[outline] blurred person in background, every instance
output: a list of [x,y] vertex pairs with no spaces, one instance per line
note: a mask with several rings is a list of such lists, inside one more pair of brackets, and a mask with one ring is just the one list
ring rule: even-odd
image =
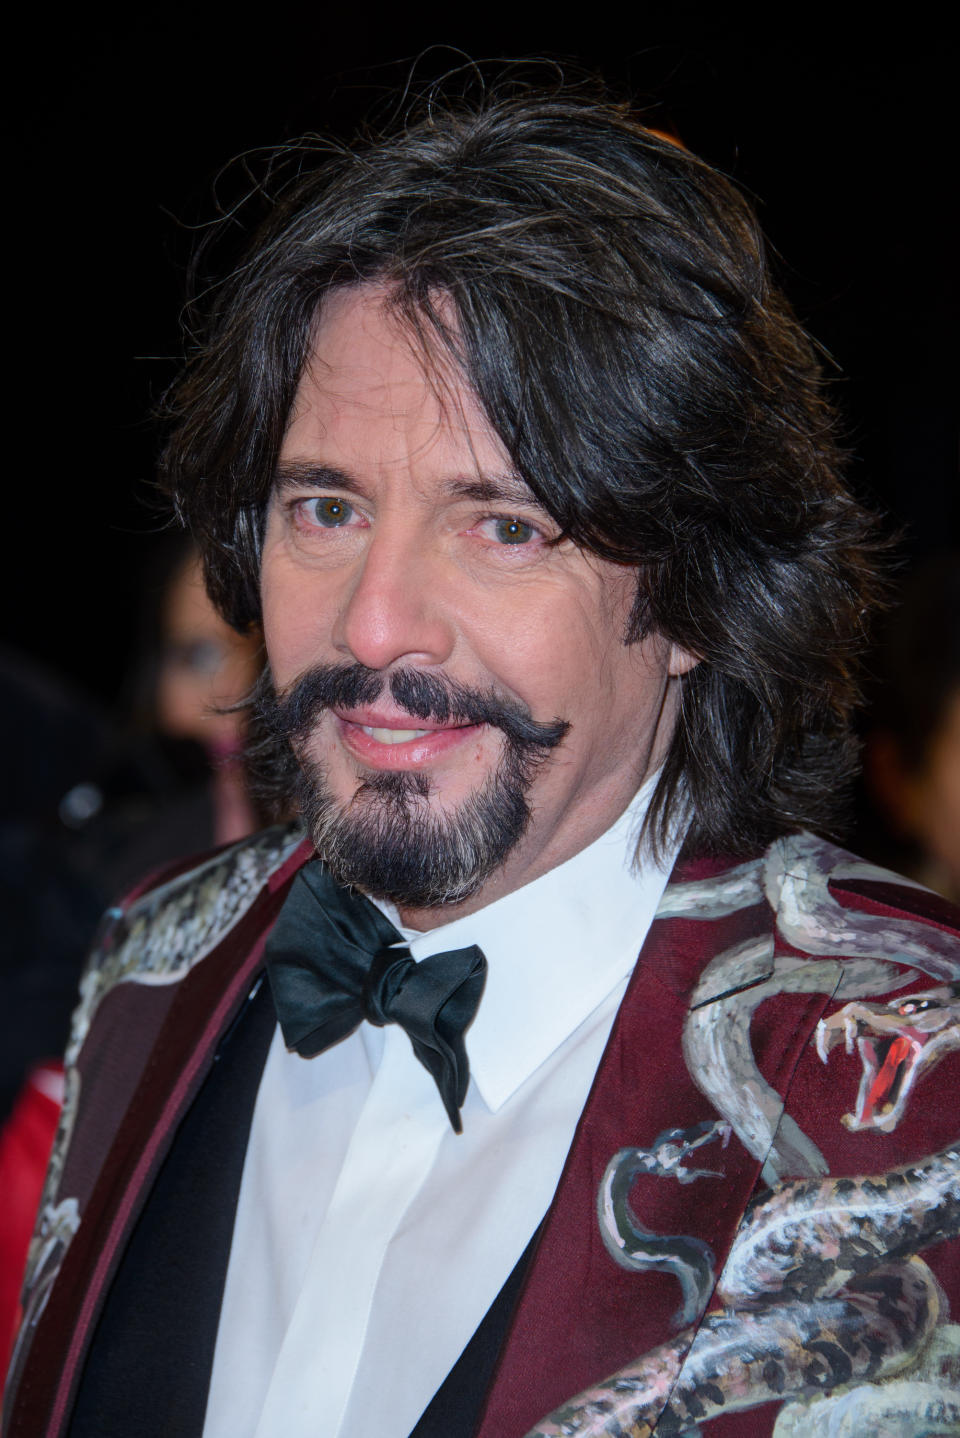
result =
[[[177,824],[193,823],[192,834],[200,841],[186,846],[178,840],[167,855],[157,850],[159,863],[179,852],[235,841],[255,829],[260,819],[249,796],[242,761],[243,711],[238,707],[252,689],[262,663],[262,645],[258,630],[241,636],[216,611],[205,589],[199,552],[181,534],[167,536],[166,572],[158,604],[148,610],[148,633],[137,688],[142,727],[178,744],[165,746],[169,754],[179,753],[183,771],[190,773],[189,749],[199,750],[203,758],[194,771],[208,780],[194,785],[195,803]],[[141,864],[136,876],[141,878],[147,866]]]
[[862,827],[864,850],[956,902],[960,902],[960,551],[952,551],[923,563],[905,584],[898,603],[883,626],[876,662],[877,684],[867,735],[864,767],[867,790],[886,824],[887,834],[866,823]]
[[4,1369],[17,1317],[20,1283],[45,1169],[63,1097],[63,1054],[83,960],[107,896],[75,861],[73,831],[64,826],[58,812],[64,794],[109,767],[117,735],[108,717],[96,704],[22,654],[7,649],[0,654],[0,751],[4,768],[0,812],[0,1364]]
[[83,696],[19,655],[2,655],[0,678],[7,772],[0,830],[0,910],[3,922],[0,1000],[0,1367],[5,1373],[28,1243],[63,1096],[62,1054],[83,959],[102,911],[146,873],[177,857],[243,838],[259,821],[248,794],[242,762],[242,716],[234,707],[251,689],[260,661],[257,635],[240,636],[217,615],[204,589],[196,550],[178,533],[162,539],[145,571],[142,634],[128,688],[127,719],[122,726]]

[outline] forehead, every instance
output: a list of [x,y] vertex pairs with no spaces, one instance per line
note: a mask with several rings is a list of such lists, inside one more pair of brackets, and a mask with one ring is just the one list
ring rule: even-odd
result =
[[325,300],[315,326],[311,348],[297,391],[281,454],[281,460],[316,459],[386,469],[399,465],[483,472],[492,466],[499,473],[511,471],[510,459],[466,380],[447,354],[427,350],[391,304],[391,291],[382,285],[366,285],[334,292]]

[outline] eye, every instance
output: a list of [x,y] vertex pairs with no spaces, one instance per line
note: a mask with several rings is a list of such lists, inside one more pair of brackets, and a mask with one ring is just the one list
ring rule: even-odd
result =
[[355,517],[356,511],[347,501],[335,496],[324,496],[301,501],[298,507],[309,524],[326,528],[336,528],[345,526]]
[[493,533],[498,543],[506,545],[516,545],[527,544],[537,536],[537,532],[532,525],[516,517],[503,517],[492,520]]
[[226,658],[224,646],[218,641],[211,639],[173,641],[167,647],[166,660],[170,665],[199,675],[211,676],[216,674]]
[[942,1007],[935,999],[907,999],[895,1007],[895,1011],[902,1016],[925,1012]]

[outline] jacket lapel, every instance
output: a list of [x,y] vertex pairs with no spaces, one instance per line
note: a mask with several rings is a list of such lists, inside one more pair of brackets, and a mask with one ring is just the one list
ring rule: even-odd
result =
[[[656,918],[643,947],[579,1124],[504,1346],[476,1438],[518,1437],[562,1403],[678,1333],[690,1321],[677,1318],[682,1295],[675,1264],[630,1271],[616,1262],[604,1246],[598,1220],[598,1192],[609,1161],[624,1147],[647,1151],[650,1171],[639,1173],[630,1190],[630,1203],[643,1228],[655,1241],[648,1246],[654,1256],[686,1246],[663,1241],[694,1239],[696,1253],[708,1250],[702,1313],[760,1175],[762,1162],[719,1122],[719,1115],[691,1078],[682,1051],[683,1024],[700,976],[712,957],[726,950],[773,951],[773,911],[758,892],[757,900],[711,920],[690,913]],[[818,994],[800,995],[776,1017],[776,1031],[766,1046],[768,1083],[782,1092],[827,1000]],[[666,894],[676,884],[722,877],[721,865],[702,860],[678,865]],[[717,1171],[718,1176],[688,1177],[695,1170]],[[698,1146],[683,1153],[684,1145],[699,1139]]]
[[[25,1326],[35,1324],[23,1373],[18,1375],[7,1431],[11,1438],[54,1438],[63,1432],[89,1342],[121,1254],[182,1119],[209,1072],[221,1040],[237,1016],[261,964],[264,944],[296,871],[310,854],[309,846],[301,844],[263,887],[236,924],[174,987],[156,1037],[143,1061],[140,1076],[93,1188],[81,1204],[79,1225],[69,1242],[61,1265],[50,1279],[45,1303],[35,1301],[25,1315]],[[113,995],[128,987],[120,984],[103,1000],[105,1010]],[[60,1194],[65,1193],[70,1176],[69,1161]],[[76,1294],[84,1294],[78,1310]]]

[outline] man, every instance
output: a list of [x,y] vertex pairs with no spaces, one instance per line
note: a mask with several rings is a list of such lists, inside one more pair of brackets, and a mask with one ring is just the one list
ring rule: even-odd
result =
[[262,619],[270,665],[254,699],[256,766],[306,828],[278,829],[168,876],[114,911],[91,964],[68,1058],[71,1088],[31,1261],[9,1434],[379,1435],[670,1432],[820,1432],[838,1411],[900,1405],[907,1425],[942,1392],[941,1369],[956,1339],[943,1289],[956,1279],[956,1127],[958,930],[953,910],[805,832],[826,826],[852,761],[847,726],[864,613],[873,594],[867,521],[843,490],[812,348],[767,275],[752,214],[726,180],[613,107],[561,95],[516,94],[426,115],[398,136],[325,157],[295,182],[214,304],[207,340],[180,385],[164,474],[204,550],[210,592],[237,628]]

